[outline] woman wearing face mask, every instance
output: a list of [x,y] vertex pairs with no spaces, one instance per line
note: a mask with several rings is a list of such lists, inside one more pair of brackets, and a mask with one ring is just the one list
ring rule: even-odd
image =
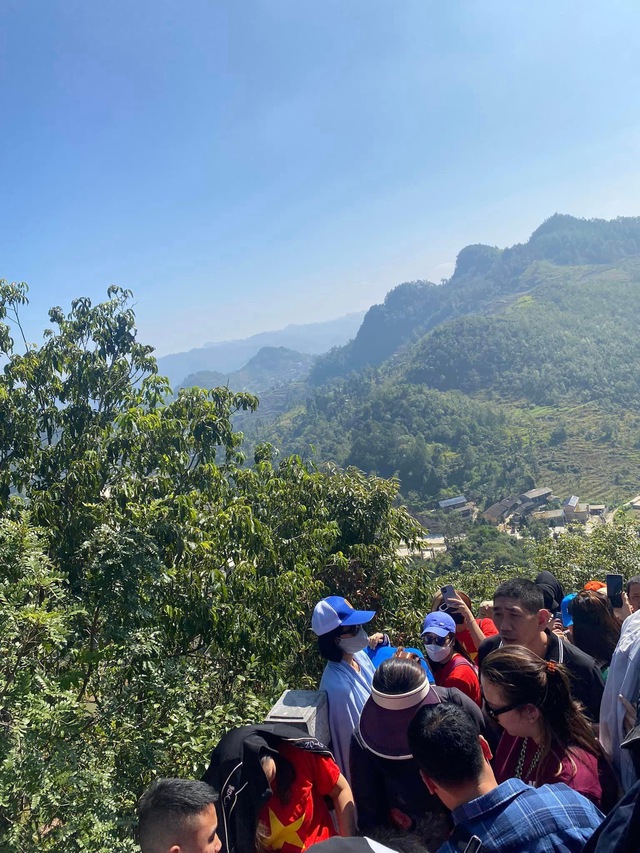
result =
[[422,637],[436,683],[439,687],[456,687],[475,702],[478,706],[482,707],[481,691],[476,668],[461,645],[456,638],[456,625],[450,614],[438,611],[427,615],[423,624]]
[[312,616],[312,629],[318,638],[319,652],[327,661],[319,687],[327,693],[332,752],[344,776],[350,781],[349,764],[349,751],[351,736],[358,723],[362,709],[369,696],[375,669],[371,660],[364,650],[370,640],[362,626],[372,620],[376,611],[356,611],[342,596],[330,596],[317,603]]

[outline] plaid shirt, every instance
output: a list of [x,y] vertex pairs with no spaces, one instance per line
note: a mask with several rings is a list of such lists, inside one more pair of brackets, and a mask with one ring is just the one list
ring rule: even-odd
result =
[[[518,779],[509,779],[488,793],[454,809],[452,815],[455,824],[479,838],[489,853],[564,853],[578,853],[603,819],[603,815],[590,801],[564,784],[548,784],[535,789]],[[438,853],[458,853],[459,849],[449,841],[439,848]]]

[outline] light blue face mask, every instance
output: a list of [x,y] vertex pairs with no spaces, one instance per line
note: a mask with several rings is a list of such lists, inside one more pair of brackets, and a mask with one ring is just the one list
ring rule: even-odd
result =
[[368,644],[368,636],[365,630],[361,626],[356,636],[338,639],[338,646],[343,653],[349,654],[353,654],[365,648]]

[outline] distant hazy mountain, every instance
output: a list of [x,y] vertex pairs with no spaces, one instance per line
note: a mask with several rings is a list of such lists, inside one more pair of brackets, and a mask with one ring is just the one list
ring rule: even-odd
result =
[[204,347],[193,349],[187,352],[166,355],[158,359],[159,374],[167,376],[173,386],[179,384],[187,376],[204,371],[214,371],[225,374],[239,370],[263,347],[283,347],[302,353],[316,355],[326,352],[333,347],[345,344],[355,336],[362,320],[365,312],[355,312],[333,320],[301,325],[290,325],[282,329],[260,333],[244,339],[210,343]]
[[196,386],[203,388],[213,388],[226,385],[235,391],[247,391],[257,394],[280,386],[286,383],[295,382],[306,377],[313,361],[313,356],[282,347],[264,347],[239,370],[227,373],[216,371],[199,371],[186,377],[179,386],[185,388]]

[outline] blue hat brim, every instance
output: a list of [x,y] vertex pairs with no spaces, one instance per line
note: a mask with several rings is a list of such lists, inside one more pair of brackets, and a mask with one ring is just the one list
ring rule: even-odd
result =
[[433,634],[437,636],[442,638],[446,637],[453,632],[438,626],[432,626],[424,629],[421,636],[423,637],[427,634]]
[[365,624],[372,620],[376,614],[376,611],[358,611],[354,610],[351,614],[344,619],[341,620],[340,625],[345,626],[358,625]]
[[432,633],[442,638],[447,636],[451,633],[455,633],[456,629],[455,622],[450,614],[446,614],[453,624],[453,628],[448,628],[442,627],[436,624],[429,625],[427,624],[431,617],[436,616],[442,619],[442,614],[438,613],[438,614],[431,613],[426,616],[424,620],[421,634],[422,638],[426,633]]

